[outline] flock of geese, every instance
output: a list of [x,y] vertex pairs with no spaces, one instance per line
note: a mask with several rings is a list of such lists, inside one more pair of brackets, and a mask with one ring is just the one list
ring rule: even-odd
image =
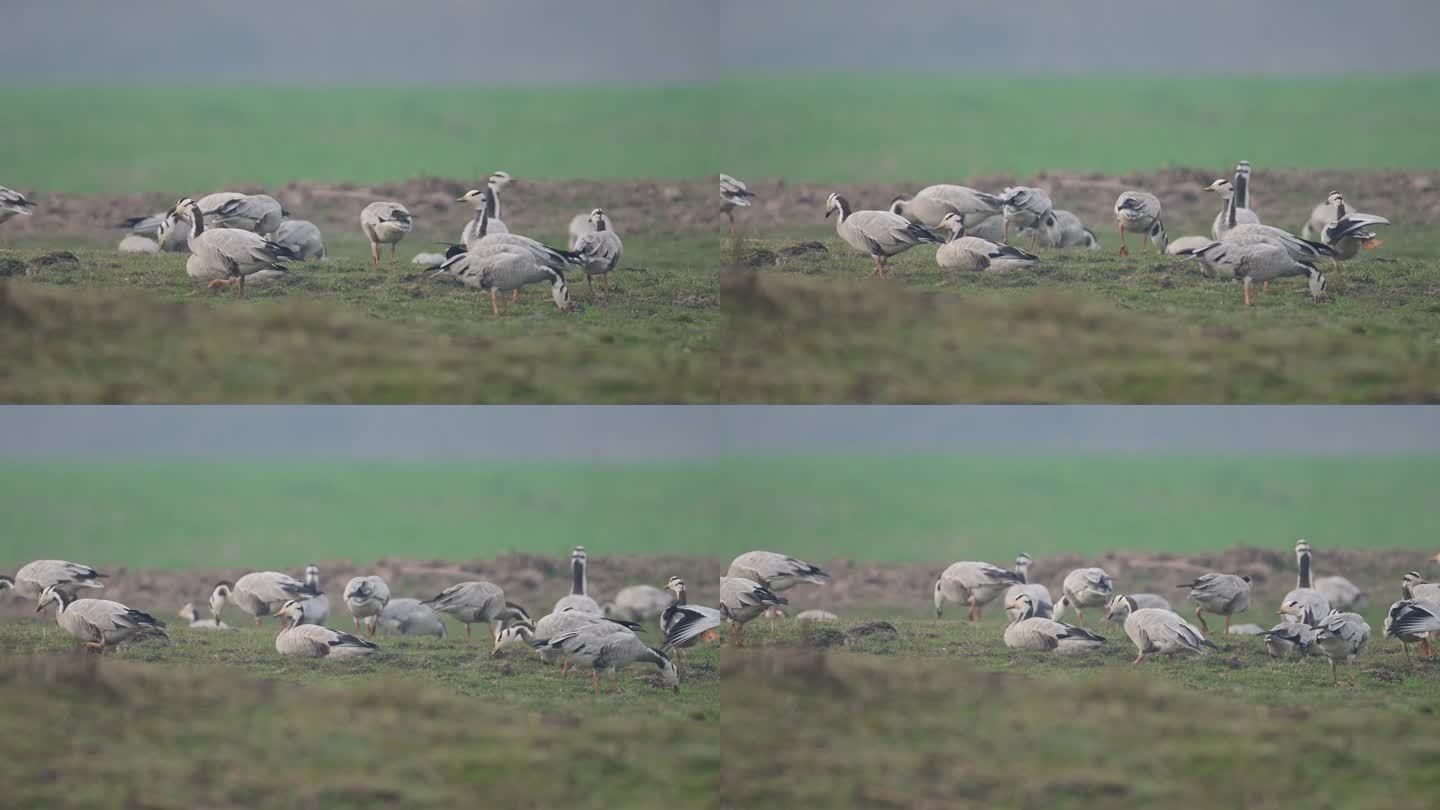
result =
[[[511,646],[534,651],[546,662],[590,669],[597,694],[605,672],[618,690],[617,670],[636,663],[656,665],[663,685],[679,692],[679,670],[672,656],[705,640],[718,640],[720,627],[728,623],[731,644],[743,646],[744,625],[764,615],[776,616],[789,601],[780,593],[803,584],[826,585],[831,576],[816,566],[784,554],[756,550],[736,557],[720,580],[718,607],[690,603],[684,579],[672,575],[663,590],[650,585],[627,586],[603,607],[588,592],[586,548],[577,545],[571,556],[571,590],[537,621],[492,581],[460,581],[428,599],[392,598],[388,583],[378,575],[353,577],[344,587],[341,598],[355,625],[353,634],[325,626],[331,610],[315,565],[307,567],[303,581],[277,571],[260,571],[214,585],[209,599],[210,617],[203,619],[191,603],[179,612],[193,630],[229,630],[220,615],[228,604],[253,617],[257,629],[268,615],[282,619],[274,647],[281,656],[349,658],[378,654],[375,633],[447,636],[441,613],[465,625],[468,643],[475,623],[488,626],[495,656]],[[1312,577],[1313,548],[1304,538],[1296,543],[1297,584],[1278,605],[1279,623],[1267,630],[1257,625],[1231,625],[1231,618],[1250,609],[1251,578],[1213,571],[1177,587],[1187,591],[1198,627],[1182,617],[1162,594],[1119,592],[1111,576],[1099,567],[1078,568],[1064,577],[1056,600],[1045,585],[1027,581],[1032,558],[1021,553],[1012,571],[986,562],[959,561],[946,568],[934,585],[933,602],[937,621],[948,603],[966,604],[969,621],[979,621],[983,607],[999,598],[1009,618],[1002,641],[1013,649],[1077,653],[1103,648],[1108,640],[1083,626],[1085,609],[1103,609],[1104,621],[1120,624],[1137,651],[1134,665],[1151,655],[1202,654],[1215,649],[1204,614],[1223,617],[1225,633],[1263,636],[1268,653],[1275,658],[1321,656],[1328,658],[1334,683],[1339,684],[1337,661],[1344,659],[1352,685],[1354,662],[1370,641],[1371,627],[1354,611],[1367,596],[1345,576]],[[38,612],[54,604],[57,624],[87,647],[101,652],[137,637],[165,634],[165,623],[144,612],[114,601],[79,596],[85,590],[103,588],[102,574],[89,566],[54,559],[28,563],[12,577],[0,575],[0,588],[36,602]],[[1412,643],[1433,658],[1429,639],[1440,630],[1440,588],[1412,570],[1401,578],[1401,599],[1391,605],[1383,626],[1384,636],[1400,640],[1408,660]],[[657,622],[663,643],[653,648],[639,636],[649,622]],[[805,611],[796,620],[834,621],[837,617],[825,611]],[[1080,625],[1062,621],[1072,608]]]

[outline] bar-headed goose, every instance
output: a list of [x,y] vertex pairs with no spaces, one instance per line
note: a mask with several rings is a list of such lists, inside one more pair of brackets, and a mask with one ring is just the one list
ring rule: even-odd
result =
[[1260,280],[1267,290],[1271,280],[1292,276],[1305,276],[1312,299],[1318,300],[1323,296],[1327,283],[1325,275],[1308,262],[1295,259],[1292,252],[1281,246],[1268,242],[1234,243],[1228,240],[1211,242],[1201,248],[1181,250],[1179,255],[1192,255],[1211,268],[1229,272],[1243,283],[1245,306],[1251,305],[1259,293],[1252,297],[1252,283]]
[[1306,624],[1287,621],[1282,621],[1269,630],[1263,633],[1268,654],[1273,658],[1306,657],[1312,654],[1316,649],[1317,631]]
[[348,633],[313,624],[306,623],[305,608],[301,601],[291,600],[283,604],[273,615],[289,620],[289,626],[282,629],[276,638],[275,648],[280,655],[336,659],[369,656],[379,652],[379,647],[373,642]]
[[1102,568],[1092,567],[1072,570],[1064,579],[1062,585],[1062,595],[1053,614],[1057,620],[1063,617],[1067,607],[1073,607],[1080,621],[1084,623],[1083,608],[1090,607],[1105,607],[1110,601],[1113,594],[1113,580]]
[[889,211],[928,228],[939,227],[946,215],[952,212],[966,218],[973,224],[1001,212],[1003,204],[998,196],[979,191],[965,186],[949,184],[938,184],[923,188],[911,198],[895,197]]
[[743,646],[743,625],[764,613],[771,607],[788,604],[788,600],[776,594],[768,588],[753,580],[747,578],[726,576],[720,579],[720,608],[722,616],[730,621],[732,626],[731,638],[734,646]]
[[735,241],[736,233],[734,210],[740,207],[747,207],[751,205],[750,198],[756,197],[754,193],[749,191],[745,183],[729,175],[721,173],[719,177],[719,188],[722,201],[722,212],[726,214],[729,221],[731,242]]
[[1422,652],[1428,657],[1434,657],[1428,641],[1431,634],[1440,631],[1440,603],[1421,599],[1403,599],[1392,604],[1383,625],[1383,634],[1387,637],[1395,638],[1400,641],[1407,661],[1410,657],[1409,644],[1420,643]]
[[1091,651],[1104,646],[1106,639],[1085,629],[1035,615],[1036,606],[1030,596],[1022,593],[1006,604],[1007,611],[1013,611],[1020,617],[1004,630],[1004,642],[1009,648],[1074,653]]
[[1215,240],[1207,236],[1190,235],[1177,238],[1168,242],[1166,250],[1166,254],[1175,255],[1193,256],[1195,251],[1212,244]]
[[1342,193],[1338,191],[1331,191],[1327,196],[1326,201],[1313,209],[1301,232],[1302,238],[1309,240],[1320,240],[1326,226],[1342,218],[1346,212],[1346,204]]
[[304,607],[306,623],[321,625],[327,624],[330,611],[330,603],[328,597],[321,588],[319,568],[316,564],[312,563],[306,566],[304,574],[306,587],[316,595],[306,598],[300,599]]
[[260,626],[262,617],[274,615],[274,610],[288,601],[308,599],[319,595],[318,591],[286,574],[273,571],[247,573],[233,583],[223,580],[215,586],[209,600],[212,616],[218,620],[226,604],[231,603],[254,618],[256,627]]
[[[539,283],[550,284],[553,301],[562,312],[570,310],[569,295],[563,272],[566,262],[579,260],[576,253],[556,250],[530,238],[514,234],[492,234],[488,232],[488,216],[483,213],[475,239],[465,245],[463,251],[455,252],[454,245],[447,253],[447,259],[436,272],[456,279],[466,286],[490,291],[493,314],[501,315],[497,299],[500,292],[514,292],[513,300],[518,300],[520,287]],[[504,309],[508,315],[508,300]]]
[[0,185],[0,225],[16,216],[29,216],[33,214],[34,203],[21,193]]
[[652,663],[661,670],[663,684],[679,693],[679,674],[673,662],[663,653],[647,645],[632,632],[624,629],[612,630],[599,625],[588,625],[555,636],[547,642],[544,649],[557,652],[575,666],[589,666],[592,670],[595,692],[599,693],[601,671],[609,672],[613,689],[619,691],[617,670],[634,663]]
[[1127,594],[1127,600],[1111,600],[1107,605],[1104,618],[1107,622],[1123,624],[1130,611],[1130,605],[1134,604],[1143,609],[1165,610],[1174,612],[1170,602],[1162,596],[1150,593]]
[[671,576],[666,586],[674,593],[674,601],[661,615],[661,626],[664,634],[663,649],[676,650],[691,646],[703,639],[716,638],[718,629],[724,619],[719,609],[688,603],[687,589],[684,580],[677,576]]
[[607,226],[608,218],[602,209],[596,208],[591,213],[590,220],[592,227],[591,232],[586,234],[574,245],[573,250],[578,256],[578,265],[586,277],[588,291],[593,295],[592,277],[601,276],[604,292],[608,298],[609,288],[609,275],[619,264],[623,251],[623,244],[618,234]]
[[[557,651],[546,647],[549,640],[565,632],[593,625],[600,625],[605,632],[614,632],[622,630],[633,631],[641,630],[641,626],[636,623],[609,618],[573,609],[568,609],[546,615],[534,623],[519,619],[505,624],[496,635],[491,655],[497,657],[504,648],[521,643],[537,650],[546,663],[552,663],[561,657]],[[562,669],[562,676],[569,667],[568,661]]]
[[197,608],[191,603],[186,603],[178,613],[179,617],[185,620],[191,629],[204,630],[228,630],[233,628],[217,618],[202,618]]
[[1024,583],[1019,575],[985,562],[964,561],[954,563],[945,569],[936,583],[934,590],[934,605],[936,617],[941,618],[945,602],[966,603],[968,619],[972,622],[978,621],[983,606],[1003,594],[1010,586]]
[[1004,592],[1001,603],[1007,606],[1006,611],[1012,623],[1020,618],[1019,610],[1007,607],[1018,597],[1023,594],[1029,596],[1033,615],[1040,618],[1052,618],[1054,609],[1053,599],[1047,587],[1039,583],[1028,583],[1028,572],[1032,564],[1032,559],[1028,553],[1021,552],[1015,560],[1014,572],[1019,579],[1019,584],[1009,586]]
[[[569,243],[572,251],[576,249],[581,239],[587,234],[596,229],[591,220],[591,213],[584,213],[573,216],[568,229],[570,239]],[[602,220],[606,230],[614,230],[613,221],[607,215],[602,213]]]
[[[1022,228],[1019,232],[1020,238],[1030,238],[1038,247],[1062,249],[1077,248],[1091,250],[1100,248],[1100,244],[1095,234],[1083,224],[1082,220],[1075,213],[1062,209],[1054,209],[1054,228]],[[966,229],[973,235],[993,240],[999,239],[1003,233],[1003,217],[993,217],[978,224],[982,226],[993,222],[992,230],[983,234],[975,229]]]
[[[1205,654],[1206,649],[1219,650],[1199,630],[1172,611],[1143,608],[1123,594],[1116,594],[1111,602],[1129,601],[1124,627],[1126,633],[1137,649],[1137,656],[1131,664],[1139,664],[1147,654],[1173,655],[1180,653]],[[1114,613],[1117,606],[1111,606]]]
[[1235,227],[1248,224],[1260,224],[1260,219],[1253,211],[1241,205],[1235,183],[1221,177],[1202,189],[1220,194],[1223,204],[1212,225],[1212,236],[1217,240],[1223,239]]
[[[1407,573],[1402,577],[1401,590],[1402,600],[1408,600],[1415,599],[1433,603],[1440,604],[1440,584],[1428,583],[1418,572],[1412,571]],[[1428,657],[1434,654],[1428,635],[1420,641],[1422,654]]]
[[558,600],[552,609],[552,613],[558,613],[567,610],[578,610],[594,615],[601,615],[602,611],[596,601],[588,595],[588,556],[584,546],[577,545],[572,552],[571,561],[571,592]]
[[484,622],[489,625],[493,641],[497,630],[505,623],[521,620],[529,621],[529,617],[518,605],[506,601],[503,589],[493,583],[482,581],[467,581],[449,587],[434,597],[422,602],[437,612],[447,613],[465,625],[467,642],[472,638],[471,624]]
[[602,614],[607,617],[642,623],[652,622],[660,618],[673,601],[671,594],[665,590],[651,585],[642,584],[629,586],[618,591],[612,601],[602,605]]
[[482,216],[487,220],[486,233],[497,234],[510,233],[510,229],[501,219],[500,189],[507,183],[497,182],[496,175],[492,175],[485,191],[471,189],[464,193],[457,201],[470,202],[475,206],[475,213],[462,230],[461,243],[467,245],[480,237],[480,224]]
[[288,249],[301,260],[325,260],[327,256],[322,236],[318,226],[308,220],[292,219],[286,218],[270,237],[272,241]]
[[936,250],[936,263],[944,269],[972,271],[1026,269],[1039,262],[1038,257],[1013,247],[972,236],[966,236],[963,219],[958,213],[948,213],[939,224],[951,231],[951,238]]
[[869,255],[875,266],[870,274],[885,278],[885,260],[921,243],[942,244],[942,240],[923,227],[891,212],[870,210],[854,211],[846,198],[837,193],[831,193],[827,199],[825,217],[838,213],[836,225],[837,235],[850,246]]
[[1125,240],[1125,233],[1127,228],[1144,234],[1160,253],[1165,253],[1168,242],[1162,220],[1161,202],[1154,194],[1137,191],[1125,191],[1118,196],[1114,208],[1121,244],[1119,256],[1128,256],[1129,252]]
[[1330,613],[1332,608],[1324,594],[1313,588],[1312,569],[1312,550],[1309,542],[1302,538],[1295,544],[1295,551],[1298,571],[1296,588],[1287,593],[1282,600],[1282,604],[1296,603],[1301,609],[1297,612],[1285,612],[1286,619],[1314,626],[1324,617]]
[[374,636],[382,614],[390,599],[390,590],[388,584],[383,577],[376,575],[354,577],[347,583],[343,592],[343,600],[352,617],[355,629],[360,630],[360,620],[364,620],[366,633],[370,636]]
[[272,197],[265,195],[250,195],[222,192],[201,198],[198,204],[204,216],[206,226],[212,228],[230,228],[249,231],[267,237],[279,227],[284,217],[282,205]]
[[[999,198],[1002,204],[1003,226],[1002,241],[1008,244],[1008,232],[1012,227],[1025,228],[1034,228],[1038,231],[1049,231],[1052,236],[1058,225],[1052,201],[1045,191],[1038,188],[1018,186],[1006,188]],[[1038,237],[1034,237],[1031,242],[1038,245]]]
[[1176,587],[1190,590],[1189,599],[1196,603],[1195,615],[1207,634],[1209,630],[1203,616],[1205,612],[1224,616],[1225,631],[1228,635],[1232,615],[1248,610],[1251,591],[1251,577],[1208,572],[1187,584]]
[[82,588],[104,588],[103,584],[98,580],[106,576],[92,567],[63,560],[36,560],[21,567],[12,578],[0,575],[0,590],[13,589],[15,594],[28,600],[38,599],[44,588],[53,586],[72,594]]
[[392,261],[395,257],[398,244],[414,227],[413,216],[403,204],[391,201],[377,201],[366,206],[361,212],[360,219],[362,230],[370,244],[373,266],[378,267],[380,260],[380,245],[389,244],[392,248]]
[[191,253],[186,265],[187,276],[209,282],[209,289],[238,284],[237,297],[243,298],[247,279],[270,279],[288,271],[280,262],[298,259],[293,252],[251,231],[232,228],[208,228],[198,203],[189,198],[182,198],[171,212],[189,223],[188,243]]
[[379,627],[387,633],[393,633],[399,635],[429,635],[443,639],[447,637],[447,631],[444,623],[429,606],[414,598],[391,598],[381,613],[379,619]]
[[1332,672],[1332,682],[1338,686],[1339,681],[1336,669],[1336,659],[1343,657],[1347,664],[1347,671],[1351,685],[1355,685],[1353,662],[1364,650],[1370,638],[1371,628],[1358,613],[1332,611],[1315,626],[1316,634],[1316,644],[1329,660]]
[[83,642],[84,646],[102,653],[109,647],[143,634],[155,634],[163,638],[165,623],[148,614],[114,601],[98,599],[77,599],[71,591],[59,586],[46,586],[39,594],[36,613],[53,603],[57,604],[56,617],[57,624],[68,633]]
[[1338,260],[1350,260],[1363,248],[1369,250],[1380,246],[1382,242],[1371,229],[1375,226],[1391,224],[1388,219],[1374,215],[1359,213],[1349,213],[1337,220],[1326,225],[1322,232],[1323,242],[1334,250]]
[[817,566],[787,555],[765,551],[751,551],[737,556],[730,564],[726,576],[730,577],[750,579],[775,592],[785,591],[802,584],[826,585],[831,576]]
[[121,243],[123,253],[125,241],[133,237],[152,242],[160,250],[171,252],[184,252],[188,250],[188,228],[183,226],[171,211],[162,211],[152,215],[128,218],[115,227],[128,229],[128,233]]

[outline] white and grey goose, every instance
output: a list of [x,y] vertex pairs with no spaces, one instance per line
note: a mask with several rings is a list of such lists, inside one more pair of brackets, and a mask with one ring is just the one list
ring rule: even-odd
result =
[[1020,610],[1008,607],[1021,594],[1029,596],[1033,616],[1041,618],[1052,618],[1054,609],[1053,599],[1047,587],[1041,583],[1029,583],[1028,573],[1033,561],[1029,554],[1023,552],[1015,559],[1014,572],[1019,579],[1019,583],[1009,586],[1005,591],[1002,598],[1002,604],[1006,605],[1006,611],[1012,623],[1020,618]]
[[389,244],[392,248],[392,259],[394,259],[398,244],[414,227],[413,216],[403,204],[391,201],[377,201],[366,206],[361,212],[360,219],[362,230],[370,245],[373,266],[378,267],[380,260],[380,245]]
[[[473,189],[466,192],[456,200],[469,202],[475,205],[475,213],[472,219],[468,221],[462,230],[461,243],[466,245],[479,238],[479,227],[483,215],[487,219],[486,232],[494,234],[508,233],[511,231],[501,218],[500,189],[509,182],[509,174],[497,173],[491,175],[487,183],[487,192]],[[503,174],[506,179],[501,183],[497,177]]]
[[235,629],[217,618],[203,618],[193,603],[186,603],[178,612],[179,617],[186,621],[190,629],[205,630],[224,630]]
[[1355,212],[1351,212],[1337,220],[1326,225],[1322,232],[1322,242],[1333,249],[1337,260],[1348,260],[1355,257],[1362,248],[1369,250],[1380,246],[1382,242],[1371,229],[1378,225],[1390,225],[1389,220],[1380,216]]
[[29,216],[33,214],[34,203],[22,193],[0,185],[0,223],[3,223],[16,216]]
[[975,271],[1024,269],[1032,266],[1039,261],[1038,257],[1011,246],[994,242],[965,234],[964,218],[953,212],[942,218],[941,226],[950,229],[952,237],[936,250],[936,263],[943,268],[953,270]]
[[[1039,247],[1063,249],[1076,248],[1093,250],[1101,247],[1098,239],[1093,232],[1086,227],[1078,215],[1063,209],[1054,209],[1054,228],[1022,228],[1019,233],[1021,237],[1029,238]],[[977,228],[987,228],[985,233],[967,227],[968,233],[993,240],[1000,238],[1003,232],[1003,217],[993,217],[977,223]]]
[[951,564],[941,575],[934,586],[934,605],[936,617],[940,618],[943,614],[944,603],[951,602],[966,604],[968,618],[972,623],[978,620],[983,606],[1003,594],[1010,586],[1024,583],[1020,575],[985,562],[962,561]]
[[1131,190],[1123,192],[1117,197],[1114,208],[1121,244],[1119,256],[1128,256],[1129,252],[1125,240],[1126,229],[1141,232],[1156,247],[1158,252],[1165,253],[1169,242],[1163,225],[1161,202],[1155,195],[1145,192]]
[[506,623],[530,619],[524,610],[517,605],[506,601],[503,589],[493,583],[482,581],[467,581],[449,587],[434,597],[422,602],[437,612],[447,613],[465,625],[467,642],[472,638],[471,624],[484,622],[490,626],[492,642],[498,630]]
[[221,192],[203,197],[197,202],[205,218],[206,226],[212,228],[231,228],[250,231],[268,237],[280,226],[284,218],[283,206],[272,197],[265,195],[249,195],[232,192]]
[[[522,619],[506,622],[496,635],[491,655],[496,657],[504,648],[518,644],[524,644],[537,650],[546,663],[553,663],[561,657],[556,650],[545,648],[549,640],[565,632],[591,625],[601,625],[608,631],[636,631],[641,629],[640,625],[625,620],[611,619],[576,609],[566,609],[562,611],[550,613],[533,623]],[[567,662],[561,674],[569,666]]]
[[1305,657],[1316,653],[1317,630],[1307,624],[1290,621],[1282,614],[1282,620],[1268,631],[1262,633],[1268,654],[1273,658]]
[[1080,621],[1084,622],[1083,609],[1087,607],[1096,608],[1105,607],[1111,600],[1114,591],[1113,580],[1104,569],[1096,567],[1074,569],[1063,580],[1061,597],[1053,613],[1057,620],[1063,618],[1067,607],[1073,607]]
[[[1440,584],[1426,582],[1419,572],[1412,571],[1407,573],[1402,577],[1401,590],[1402,600],[1420,600],[1433,603],[1440,604]],[[1428,657],[1434,655],[1429,635],[1419,640],[1422,653]]]
[[577,610],[598,616],[602,614],[599,604],[588,595],[588,555],[583,545],[577,545],[571,553],[571,586],[570,593],[556,601],[551,613],[557,613],[567,610]]
[[1239,226],[1250,224],[1260,224],[1260,218],[1252,211],[1241,203],[1242,194],[1237,190],[1236,184],[1226,178],[1218,178],[1202,190],[1218,193],[1222,200],[1222,208],[1212,224],[1212,236],[1217,240],[1223,239],[1230,231]]
[[1130,605],[1135,604],[1141,609],[1150,609],[1174,611],[1169,601],[1162,596],[1151,593],[1134,593],[1126,595],[1126,600],[1111,600],[1107,605],[1104,617],[1105,621],[1113,623],[1123,623],[1130,611]]
[[1187,584],[1176,587],[1190,590],[1189,599],[1196,603],[1195,615],[1207,634],[1209,630],[1203,616],[1204,612],[1223,615],[1225,631],[1228,635],[1232,616],[1246,611],[1249,606],[1251,591],[1251,577],[1208,572]]
[[[1245,306],[1253,304],[1251,292],[1253,282],[1262,281],[1266,290],[1271,280],[1292,276],[1306,276],[1312,299],[1319,300],[1326,288],[1326,277],[1308,261],[1295,258],[1294,251],[1270,241],[1261,240],[1233,242],[1228,238],[1218,242],[1210,242],[1199,248],[1180,250],[1179,255],[1193,256],[1210,268],[1228,272],[1243,282]],[[1269,226],[1241,226],[1245,227],[1264,228]]]
[[1284,611],[1285,620],[1301,622],[1311,626],[1317,626],[1320,620],[1331,612],[1332,607],[1325,595],[1313,587],[1312,570],[1312,548],[1304,538],[1298,540],[1295,546],[1298,573],[1296,588],[1287,593],[1282,600],[1282,605],[1288,605],[1293,602],[1302,609],[1298,612]]
[[445,624],[429,606],[414,598],[391,598],[381,613],[379,619],[379,628],[386,632],[401,635],[429,635],[443,639],[447,637],[447,630]]
[[316,591],[300,581],[280,572],[265,571],[246,574],[233,583],[222,579],[215,587],[209,599],[212,616],[219,621],[225,604],[231,603],[254,618],[256,627],[260,626],[262,617],[273,615],[276,608],[291,600],[303,600],[319,595]]
[[836,192],[827,197],[825,217],[829,217],[832,213],[838,214],[836,224],[837,235],[850,246],[869,255],[876,266],[869,274],[885,278],[885,260],[922,243],[943,244],[942,240],[923,227],[891,212],[870,210],[854,211],[846,198]]
[[684,579],[673,575],[667,582],[667,588],[674,593],[674,602],[661,613],[661,626],[663,633],[663,649],[676,650],[692,646],[702,639],[715,637],[724,617],[719,609],[689,603],[687,590]]
[[1321,240],[1325,226],[1342,218],[1347,210],[1342,192],[1337,190],[1332,190],[1324,203],[1315,206],[1301,232],[1301,237],[1310,240]]
[[1182,653],[1205,654],[1206,649],[1219,650],[1199,630],[1173,611],[1139,607],[1135,601],[1122,594],[1117,594],[1112,599],[1111,613],[1117,612],[1119,601],[1129,602],[1125,607],[1128,611],[1124,623],[1125,632],[1137,649],[1137,656],[1131,665],[1140,663],[1147,654],[1172,655]]
[[1036,615],[1036,607],[1030,595],[1021,593],[1006,604],[1007,611],[1014,611],[1019,617],[1004,630],[1004,639],[1006,646],[1011,648],[1069,653],[1087,652],[1104,646],[1106,639],[1088,630]]
[[188,248],[188,228],[183,225],[172,211],[162,211],[152,215],[128,218],[115,227],[128,229],[127,235],[123,237],[119,245],[119,252],[126,253],[187,252]]
[[1006,188],[999,197],[1002,203],[1003,228],[1002,241],[1008,244],[1008,234],[1011,227],[1036,229],[1037,235],[1032,238],[1032,243],[1038,244],[1039,239],[1038,232],[1049,232],[1052,236],[1058,225],[1051,199],[1044,190],[1032,187],[1017,186]]
[[1350,684],[1355,684],[1353,662],[1365,650],[1371,635],[1371,628],[1361,615],[1351,612],[1332,611],[1316,624],[1316,644],[1329,660],[1332,672],[1332,682],[1338,685],[1339,681],[1336,666],[1336,659],[1343,657],[1346,661]]
[[949,184],[939,184],[924,187],[911,198],[895,197],[889,211],[928,228],[939,227],[946,215],[953,212],[961,216],[963,220],[972,225],[990,217],[1001,213],[1003,205],[1000,197],[964,186]]
[[1400,641],[1407,660],[1410,658],[1409,645],[1413,643],[1422,644],[1422,652],[1429,657],[1434,657],[1428,641],[1432,633],[1440,632],[1440,603],[1424,599],[1405,598],[1392,604],[1384,621],[1383,632],[1386,637],[1395,638]]
[[612,628],[597,624],[585,626],[564,632],[550,639],[542,650],[559,652],[571,665],[591,667],[596,695],[600,689],[600,673],[609,672],[613,688],[619,691],[617,670],[634,663],[652,663],[660,669],[663,685],[679,693],[679,675],[674,663],[662,652],[644,643],[634,632],[621,628]]
[[749,200],[757,195],[749,191],[745,183],[729,175],[723,173],[719,174],[719,189],[722,200],[722,212],[726,214],[729,221],[731,241],[735,240],[736,234],[734,210],[740,207],[749,207],[751,204]]
[[5,575],[0,575],[0,591],[13,590],[16,595],[28,600],[38,599],[44,588],[54,586],[73,594],[80,588],[103,588],[104,584],[98,581],[106,575],[89,566],[62,560],[36,560],[21,567],[13,578]]
[[552,298],[562,313],[571,307],[563,270],[564,264],[577,258],[575,253],[556,250],[530,238],[514,234],[490,234],[487,229],[488,217],[482,212],[477,238],[458,252],[452,247],[435,274],[452,277],[469,287],[490,291],[493,313],[498,316],[500,312],[498,297],[501,292],[514,292],[514,300],[518,300],[519,288],[531,284],[544,283],[550,285]]
[[191,253],[186,265],[187,276],[201,280],[208,280],[210,289],[238,284],[237,297],[244,297],[246,280],[267,281],[287,272],[281,262],[297,259],[296,255],[288,249],[249,230],[207,227],[199,205],[191,198],[182,198],[171,212],[189,223],[188,243]]
[[781,592],[803,584],[826,585],[831,576],[817,566],[785,554],[758,550],[744,553],[733,559],[727,571],[726,577],[744,578],[755,581],[774,592]]
[[346,585],[342,594],[344,603],[351,614],[355,629],[359,632],[361,620],[364,620],[365,630],[369,636],[373,637],[385,608],[390,600],[390,588],[383,577],[375,575],[353,577]]
[[763,614],[771,607],[788,604],[788,600],[756,581],[747,578],[726,576],[720,579],[720,610],[723,617],[731,622],[731,638],[735,646],[743,646],[743,625]]
[[47,586],[40,593],[37,602],[36,612],[40,612],[50,604],[56,603],[56,623],[68,633],[83,642],[85,647],[103,652],[107,648],[143,634],[152,634],[164,637],[165,623],[148,614],[115,601],[98,599],[78,599],[72,592],[58,586]]
[[273,615],[289,620],[289,626],[284,627],[276,637],[275,648],[280,655],[338,659],[369,656],[380,652],[379,647],[373,642],[348,633],[313,624],[306,624],[305,607],[301,601],[291,600],[283,604]]
[[[569,243],[571,250],[575,250],[581,239],[587,234],[592,232],[595,228],[591,220],[591,213],[582,213],[574,216],[571,221],[568,230],[570,239]],[[606,230],[614,230],[613,220],[606,214],[602,214],[602,220]]]
[[641,623],[651,622],[660,618],[673,601],[672,595],[664,589],[645,584],[624,587],[617,592],[613,600],[602,605],[602,614],[607,617]]
[[299,599],[304,609],[304,623],[322,625],[327,625],[330,611],[330,604],[328,596],[323,591],[320,584],[320,575],[318,566],[312,563],[307,565],[304,574],[306,587],[316,595],[307,598]]
[[318,227],[311,221],[299,219],[293,219],[286,217],[270,237],[272,241],[288,249],[301,260],[325,260],[327,256],[322,235]]
[[578,256],[576,262],[586,277],[587,288],[593,296],[592,280],[594,276],[602,277],[603,288],[607,298],[609,293],[609,274],[618,266],[623,254],[623,244],[617,233],[609,227],[608,218],[602,209],[596,208],[591,212],[590,219],[592,230],[577,240],[572,249]]

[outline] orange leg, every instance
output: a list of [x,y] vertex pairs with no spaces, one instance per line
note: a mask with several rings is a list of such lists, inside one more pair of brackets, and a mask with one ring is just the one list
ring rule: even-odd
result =
[[372,265],[378,268],[378,266],[380,261],[378,243],[372,241],[370,245],[372,257]]
[[511,300],[518,303],[520,294],[520,289],[516,288],[512,293]]
[[261,618],[257,615],[254,619],[256,628],[260,628],[262,623]]
[[[1250,284],[1248,278],[1244,283],[1244,302],[1247,307],[1252,303],[1250,295]],[[1197,613],[1198,615],[1198,608]]]
[[1008,245],[1008,236],[1009,222],[1008,218],[1002,218],[1002,243]]
[[1137,656],[1132,662],[1132,666],[1137,665],[1143,660],[1143,653],[1142,653],[1137,655]]
[[594,686],[594,692],[597,697],[600,692],[600,684],[599,669],[592,669],[592,675]]
[[562,662],[562,677],[566,676],[570,667],[570,663],[567,659]]
[[497,301],[497,291],[493,287],[491,291],[492,307],[492,313],[498,317],[500,313]]
[[1231,620],[1231,616],[1227,614],[1224,618],[1224,633],[1228,636],[1230,630]]
[[1200,623],[1205,634],[1208,638],[1209,633],[1208,626],[1205,621],[1200,607],[1198,605],[1195,610],[1195,614],[1198,622]]
[[471,625],[468,623],[465,624],[466,634],[466,638],[467,642],[471,641],[472,637],[471,632]]
[[1123,221],[1118,223],[1121,246],[1119,254],[1122,257],[1129,257],[1129,252],[1125,240],[1125,227]]

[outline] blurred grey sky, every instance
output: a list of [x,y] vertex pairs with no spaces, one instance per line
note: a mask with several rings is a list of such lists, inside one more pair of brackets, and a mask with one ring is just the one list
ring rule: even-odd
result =
[[654,406],[343,407],[307,406],[0,406],[0,457],[213,457],[639,459],[708,457],[722,454],[983,452],[1264,453],[1336,454],[1440,452],[1440,407],[1376,406]]
[[236,5],[179,0],[0,0],[0,81],[187,81],[192,83],[377,82],[561,83],[703,79],[723,70],[752,73],[890,70],[949,73],[1104,71],[1317,74],[1420,72],[1440,70],[1440,52],[1432,41],[1440,25],[1440,3],[1433,0],[1373,0],[1365,5],[1341,0],[1095,0],[1033,0],[1012,4],[926,0],[826,0],[820,3],[791,0],[611,0],[605,3],[538,0],[255,0]]

